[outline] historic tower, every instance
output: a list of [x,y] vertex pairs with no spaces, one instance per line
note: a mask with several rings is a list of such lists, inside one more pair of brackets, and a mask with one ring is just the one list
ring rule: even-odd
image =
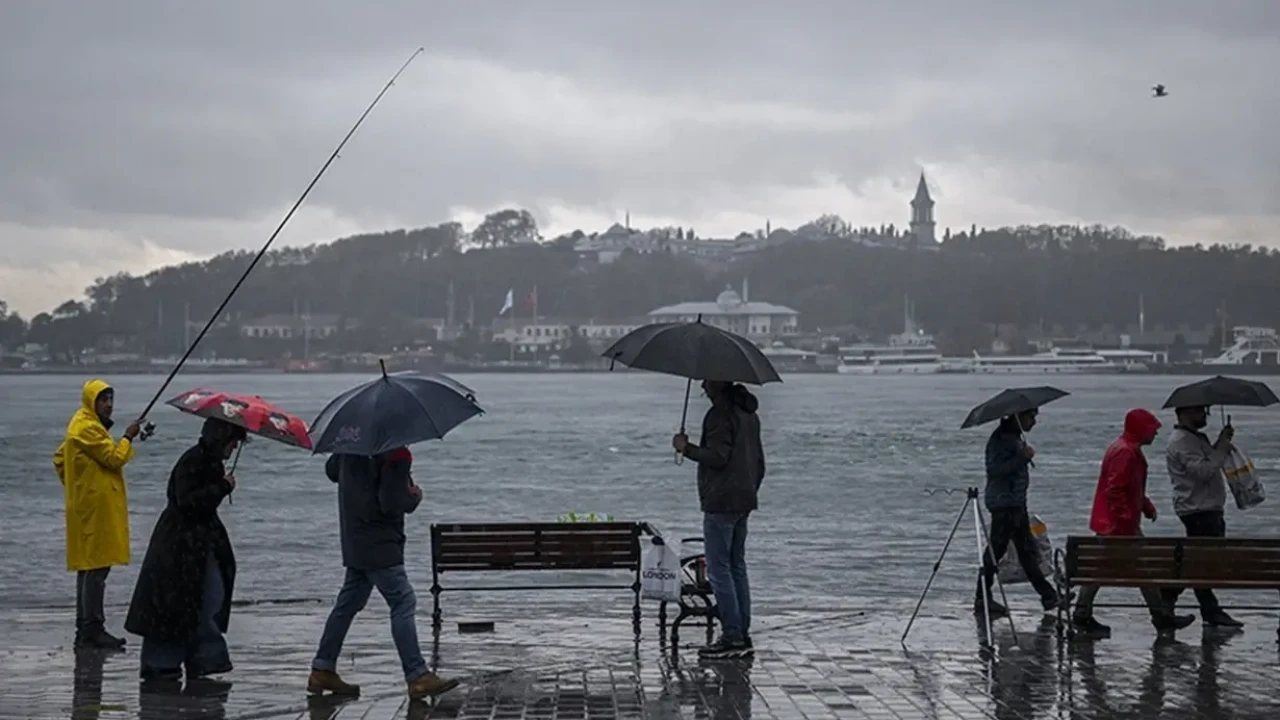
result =
[[915,195],[910,204],[911,208],[911,217],[909,229],[919,244],[936,244],[935,225],[933,214],[934,202],[930,195],[924,174],[922,171]]

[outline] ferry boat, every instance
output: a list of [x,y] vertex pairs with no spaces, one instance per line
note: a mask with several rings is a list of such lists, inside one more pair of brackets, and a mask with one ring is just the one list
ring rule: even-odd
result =
[[887,345],[860,344],[839,347],[839,363],[836,368],[838,373],[860,375],[887,374],[933,374],[942,372],[942,356],[935,345],[933,337],[916,328],[909,314],[904,332],[890,336]]
[[949,372],[964,372],[978,374],[1101,374],[1121,372],[1124,365],[1107,358],[1090,348],[1054,348],[1048,351],[1027,355],[990,356],[984,357],[975,352],[973,358],[949,360],[945,369]]
[[1206,374],[1255,375],[1280,375],[1280,341],[1276,329],[1256,326],[1237,326],[1232,329],[1232,345],[1215,357],[1199,362],[1171,363],[1159,363],[1152,366],[1153,372],[1168,374]]

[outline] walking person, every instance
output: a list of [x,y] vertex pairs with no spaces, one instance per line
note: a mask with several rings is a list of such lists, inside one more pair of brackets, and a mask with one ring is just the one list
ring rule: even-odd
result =
[[703,528],[706,565],[722,628],[721,638],[699,651],[703,657],[727,657],[751,653],[753,646],[750,635],[751,603],[745,553],[749,514],[758,508],[758,490],[765,474],[765,460],[761,440],[757,398],[740,384],[704,380],[702,387],[711,404],[703,420],[700,441],[693,445],[684,433],[673,436],[673,449],[698,464],[697,479],[700,506],[704,515]]
[[416,510],[423,496],[410,477],[412,456],[405,447],[375,457],[335,453],[326,461],[326,475],[338,485],[338,503],[343,564],[346,568],[344,582],[325,625],[307,683],[308,693],[317,694],[359,695],[359,685],[344,682],[336,670],[343,643],[356,615],[363,609],[375,587],[390,607],[391,632],[411,698],[420,699],[443,694],[459,685],[457,680],[442,678],[430,671],[421,653],[415,620],[416,596],[404,566],[404,517]]
[[172,469],[166,490],[166,505],[154,527],[130,603],[124,629],[143,638],[139,676],[145,681],[174,681],[181,678],[185,667],[187,681],[230,672],[233,668],[225,638],[229,623],[236,564],[232,543],[217,510],[237,485],[234,475],[226,471],[225,463],[247,437],[245,429],[214,417],[204,421],[198,442],[183,453]]
[[[1154,505],[1146,495],[1148,464],[1142,449],[1154,442],[1162,423],[1146,409],[1132,409],[1125,416],[1123,433],[1107,448],[1102,461],[1090,519],[1090,529],[1100,536],[1141,536],[1141,518],[1145,516],[1150,521],[1155,521],[1158,514]],[[1150,611],[1153,624],[1158,631],[1177,630],[1188,626],[1195,621],[1194,615],[1175,616],[1159,590],[1153,586],[1139,589]],[[1081,589],[1072,618],[1073,626],[1086,633],[1106,635],[1111,629],[1093,617],[1093,604],[1099,591],[1099,586],[1086,586]]]
[[975,613],[983,613],[985,597],[991,616],[1004,616],[1009,610],[994,600],[991,592],[999,562],[1012,542],[1022,569],[1041,599],[1043,608],[1047,611],[1057,608],[1061,602],[1057,592],[1044,576],[1040,568],[1027,508],[1027,494],[1030,480],[1029,469],[1035,454],[1034,448],[1022,437],[1037,424],[1038,410],[1033,409],[1003,418],[990,436],[985,449],[986,484],[984,491],[984,502],[991,516],[989,545],[985,553],[974,601]]
[[[1174,409],[1177,420],[1166,451],[1167,470],[1173,487],[1173,507],[1184,527],[1188,537],[1226,537],[1226,529],[1224,511],[1226,499],[1226,482],[1222,472],[1231,450],[1234,431],[1230,425],[1224,426],[1212,444],[1202,430],[1208,425],[1208,407],[1179,407]],[[1244,625],[1223,611],[1212,589],[1205,588],[1194,591],[1200,607],[1202,622],[1211,626],[1238,628]],[[1165,589],[1164,596],[1170,608],[1174,607],[1183,589]]]
[[139,422],[130,423],[120,441],[113,440],[110,431],[114,406],[114,390],[102,379],[91,379],[84,384],[81,394],[81,406],[70,419],[64,440],[54,453],[53,464],[64,491],[67,568],[76,574],[76,623],[75,644],[77,648],[121,649],[127,642],[106,632],[104,606],[105,586],[111,567],[129,564],[130,558],[130,539],[126,485],[123,470],[135,453],[133,442],[140,432]]

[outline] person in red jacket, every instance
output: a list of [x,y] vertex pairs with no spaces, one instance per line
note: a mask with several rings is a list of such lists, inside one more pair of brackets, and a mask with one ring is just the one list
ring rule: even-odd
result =
[[[1109,446],[1103,458],[1090,519],[1090,529],[1100,536],[1141,536],[1141,520],[1143,516],[1152,521],[1157,518],[1157,510],[1146,494],[1148,465],[1142,449],[1154,441],[1161,424],[1151,412],[1143,409],[1133,409],[1126,414],[1123,434]],[[1156,587],[1143,587],[1141,592],[1151,614],[1153,624],[1160,631],[1182,629],[1193,623],[1194,615],[1175,616]],[[1072,619],[1074,627],[1089,633],[1106,634],[1111,629],[1093,618],[1093,606],[1099,586],[1085,586],[1081,590]]]

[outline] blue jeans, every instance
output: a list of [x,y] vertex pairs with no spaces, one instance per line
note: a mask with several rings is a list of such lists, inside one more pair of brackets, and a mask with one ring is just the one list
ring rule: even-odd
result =
[[373,589],[377,589],[389,606],[392,637],[401,661],[405,679],[410,683],[428,672],[427,665],[421,654],[415,620],[416,596],[407,576],[404,564],[391,567],[368,571],[347,568],[343,585],[337,596],[334,606],[326,622],[312,667],[316,670],[335,671],[344,640],[356,615],[365,607]]
[[708,579],[713,590],[725,640],[741,641],[749,634],[751,621],[751,603],[748,577],[745,559],[745,547],[748,530],[748,514],[735,514],[704,513],[703,530]]
[[188,641],[173,641],[144,636],[141,651],[141,664],[143,672],[155,672],[176,671],[185,665],[188,677],[192,677],[229,672],[232,666],[226,641],[215,620],[215,616],[222,607],[225,591],[221,570],[214,555],[210,551],[203,576],[201,603],[196,631]]

